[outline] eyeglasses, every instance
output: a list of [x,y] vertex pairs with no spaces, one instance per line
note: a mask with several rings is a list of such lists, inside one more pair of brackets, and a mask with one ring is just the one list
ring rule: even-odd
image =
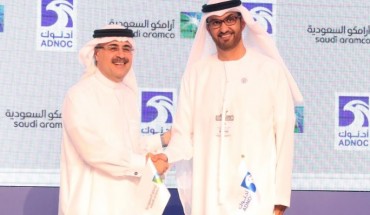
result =
[[235,24],[240,17],[241,19],[241,15],[234,15],[232,14],[221,20],[222,19],[215,19],[207,20],[207,24],[210,28],[215,29],[217,29],[221,27],[222,23],[225,23],[226,26],[230,26]]
[[135,50],[130,46],[129,45],[125,45],[121,47],[119,47],[119,46],[115,44],[110,44],[112,45],[102,46],[97,46],[94,48],[99,49],[103,49],[108,51],[114,53],[118,52],[121,48],[122,52],[126,53],[130,53]]

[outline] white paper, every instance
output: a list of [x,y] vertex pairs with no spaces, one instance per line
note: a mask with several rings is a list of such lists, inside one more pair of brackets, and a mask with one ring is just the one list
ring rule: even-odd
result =
[[144,170],[139,184],[137,193],[139,202],[138,203],[138,207],[141,211],[140,215],[141,214],[146,215],[159,215],[163,214],[163,212],[168,202],[170,197],[170,193],[160,177],[157,173],[156,169],[154,165],[149,158],[147,164]]

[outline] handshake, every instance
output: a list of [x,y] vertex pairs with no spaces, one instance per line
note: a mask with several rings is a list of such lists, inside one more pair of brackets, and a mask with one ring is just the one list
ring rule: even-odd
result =
[[168,159],[166,155],[162,153],[156,154],[148,153],[147,155],[147,159],[149,159],[150,158],[156,168],[157,172],[159,175],[163,175],[168,169],[169,168]]
[[[148,153],[146,157],[148,159],[150,158],[156,168],[157,172],[159,175],[163,175],[168,169],[169,168],[168,159],[166,155],[162,153],[156,154]],[[161,138],[162,146],[165,147],[168,145],[171,137],[171,130],[170,130],[166,132],[162,134],[161,133]]]

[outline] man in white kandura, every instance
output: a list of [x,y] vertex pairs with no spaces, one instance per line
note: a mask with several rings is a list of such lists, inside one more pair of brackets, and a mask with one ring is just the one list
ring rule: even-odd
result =
[[[191,51],[186,70],[183,76],[175,120],[173,125],[170,143],[165,152],[157,157],[166,155],[170,163],[181,161],[176,166],[180,196],[186,215],[282,215],[285,209],[290,205],[294,126],[295,121],[294,104],[303,102],[302,96],[295,82],[280,56],[272,39],[254,20],[250,13],[242,4],[240,0],[210,0],[202,9],[203,15]],[[180,160],[191,160],[188,163]]]
[[[162,145],[159,136],[152,136],[144,138],[140,137],[140,119],[138,103],[138,90],[134,72],[132,68],[133,54],[135,46],[132,30],[114,25],[109,25],[104,28],[94,31],[94,39],[87,43],[80,51],[80,59],[86,68],[86,72],[78,83],[69,89],[63,104],[63,138],[61,152],[61,178],[59,204],[59,215],[141,215],[135,205],[137,201],[136,190],[148,157],[152,157],[150,152],[160,152]],[[167,169],[168,164],[160,160],[153,160],[155,165],[161,164],[161,168],[157,169],[160,174]]]

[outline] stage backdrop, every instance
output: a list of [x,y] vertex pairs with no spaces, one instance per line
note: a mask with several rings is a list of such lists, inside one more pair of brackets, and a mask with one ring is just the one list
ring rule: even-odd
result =
[[[200,10],[205,0],[150,0],[146,1],[130,0],[38,0],[32,1],[10,0],[0,0],[0,186],[58,186],[61,136],[61,106],[66,90],[79,80],[84,70],[78,61],[78,50],[91,39],[93,30],[112,22],[134,30],[137,44],[134,66],[140,88],[141,131],[144,136],[164,132],[170,128],[176,108],[179,84],[201,15]],[[305,102],[296,108],[295,148],[293,190],[323,190],[370,191],[369,113],[370,81],[370,23],[369,19],[370,3],[364,0],[339,1],[335,0],[252,0],[242,2],[253,14],[255,18],[275,40],[281,53],[304,95]],[[166,182],[171,187],[176,187],[171,172]]]

